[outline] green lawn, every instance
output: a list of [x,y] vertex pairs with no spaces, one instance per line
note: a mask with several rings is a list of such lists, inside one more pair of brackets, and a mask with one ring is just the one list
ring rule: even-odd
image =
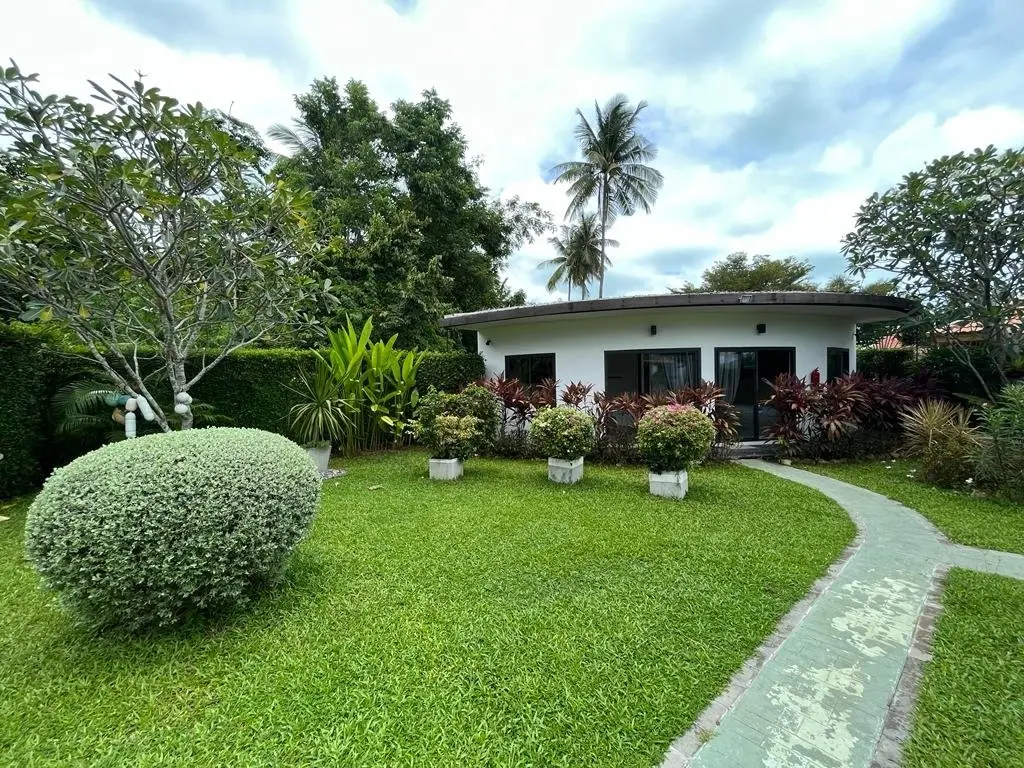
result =
[[1024,553],[1024,507],[995,499],[973,496],[969,493],[936,488],[908,476],[916,470],[916,464],[908,461],[873,461],[867,462],[801,465],[802,468],[875,491],[916,510],[933,522],[950,540],[967,545],[1010,552]]
[[158,639],[95,638],[80,633],[55,609],[22,559],[23,504],[7,509],[13,520],[0,525],[0,751],[7,765],[87,764],[105,766],[213,765],[478,766],[650,766],[725,685],[729,678],[852,538],[853,526],[837,506],[812,490],[734,465],[702,468],[692,473],[690,496],[682,503],[649,497],[643,470],[587,467],[583,484],[569,489],[547,483],[544,463],[472,460],[464,481],[451,485],[427,481],[425,454],[411,452],[352,460],[349,476],[327,482],[321,512],[284,585],[247,617]]
[[953,569],[950,574],[934,641],[934,658],[926,670],[911,736],[905,747],[906,768],[976,768],[1024,766],[1024,582],[1000,576]]

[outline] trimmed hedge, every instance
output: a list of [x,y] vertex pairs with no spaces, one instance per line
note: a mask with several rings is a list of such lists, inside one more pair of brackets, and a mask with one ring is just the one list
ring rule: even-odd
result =
[[469,384],[485,377],[485,364],[482,356],[477,353],[464,350],[455,351],[427,351],[417,372],[417,387],[422,395],[432,387],[443,392],[457,392]]
[[116,627],[132,631],[176,624],[192,615],[247,606],[261,589],[278,581],[296,544],[305,536],[320,501],[321,477],[303,450],[286,438],[259,430],[212,428],[153,435],[111,444],[79,458],[53,473],[29,509],[25,529],[27,554],[48,588],[57,591],[62,604],[81,624],[98,629]]
[[312,370],[315,358],[313,351],[294,349],[243,349],[227,357],[204,376],[191,393],[198,402],[212,405],[217,416],[230,419],[230,426],[253,428],[288,435],[288,413],[298,396],[288,388],[295,386],[301,369]]
[[909,348],[881,349],[872,348],[857,349],[857,371],[866,376],[874,378],[889,377],[907,377],[911,375],[910,369],[914,359],[914,351]]
[[0,391],[0,499],[36,490],[49,468],[45,458],[49,434],[47,406],[54,389],[54,374],[60,363],[44,337],[21,329],[0,324],[0,371],[4,372]]

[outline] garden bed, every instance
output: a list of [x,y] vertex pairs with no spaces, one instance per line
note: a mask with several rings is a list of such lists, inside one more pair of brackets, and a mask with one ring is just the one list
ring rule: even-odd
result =
[[851,540],[854,528],[838,506],[812,490],[737,465],[697,468],[685,502],[652,498],[644,469],[589,467],[581,484],[570,487],[549,484],[543,462],[469,460],[464,480],[444,485],[426,480],[426,454],[411,451],[353,459],[345,477],[325,483],[323,505],[310,538],[301,545],[285,584],[250,615],[187,629],[165,637],[123,639],[87,636],[69,625],[23,560],[21,532],[26,502],[0,511],[12,519],[0,525],[0,750],[11,764],[73,763],[138,764],[247,764],[650,766],[721,690],[735,671]]

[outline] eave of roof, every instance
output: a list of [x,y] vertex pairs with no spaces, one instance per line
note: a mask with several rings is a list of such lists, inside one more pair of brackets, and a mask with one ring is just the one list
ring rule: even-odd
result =
[[602,312],[675,308],[754,306],[832,307],[859,308],[904,314],[910,313],[918,306],[911,300],[895,297],[856,293],[816,292],[762,292],[740,293],[719,293],[669,294],[596,299],[522,306],[448,315],[441,320],[442,327],[457,328],[497,322]]

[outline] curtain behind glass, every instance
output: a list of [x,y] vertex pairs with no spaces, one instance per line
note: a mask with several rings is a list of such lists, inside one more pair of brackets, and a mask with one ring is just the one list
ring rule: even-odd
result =
[[718,356],[718,373],[719,379],[718,384],[722,389],[728,402],[734,403],[738,390],[740,378],[740,353],[735,351],[719,351]]

